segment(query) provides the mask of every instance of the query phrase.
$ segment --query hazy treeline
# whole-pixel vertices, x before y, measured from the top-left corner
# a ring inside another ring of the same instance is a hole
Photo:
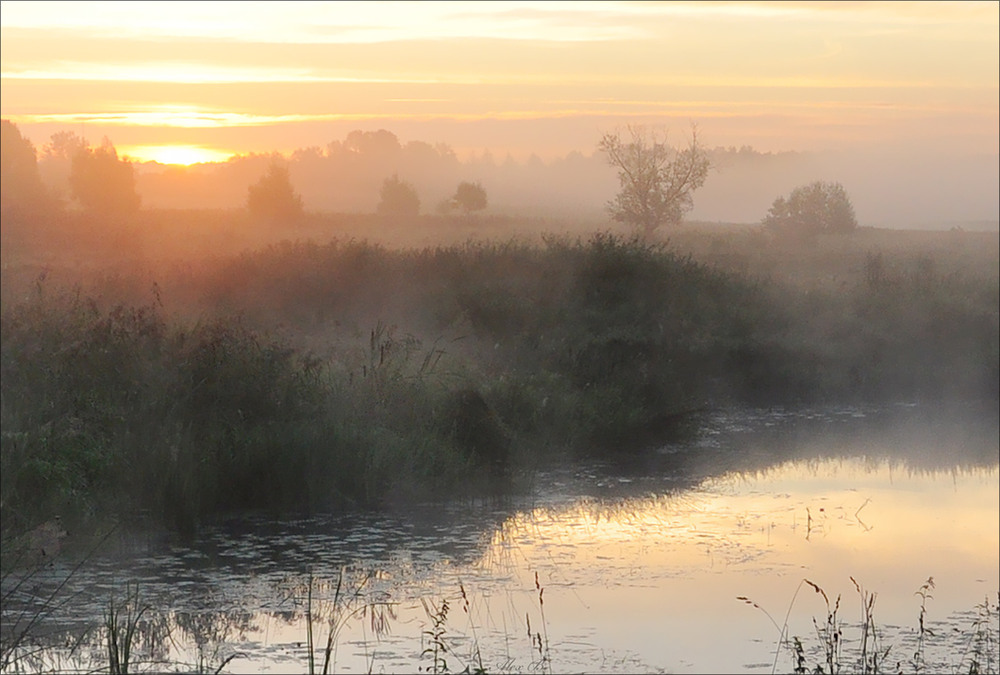
[[[177,209],[236,208],[246,205],[248,187],[264,175],[273,158],[287,164],[294,189],[302,198],[307,212],[374,213],[383,181],[393,175],[415,187],[424,214],[434,214],[461,181],[478,182],[486,188],[493,213],[594,219],[606,216],[605,207],[617,190],[615,172],[595,146],[554,159],[499,157],[487,151],[461,160],[448,145],[417,140],[403,141],[389,130],[353,131],[342,140],[300,149],[285,158],[275,153],[237,156],[228,161],[183,167],[134,162],[135,186],[144,207]],[[916,147],[910,156],[887,157],[872,153],[760,152],[748,146],[711,149],[709,153],[713,168],[704,186],[696,192],[691,216],[694,220],[750,223],[761,221],[775,198],[815,179],[842,183],[851,196],[861,224],[896,227],[932,227],[944,224],[995,229],[1000,216],[1000,162],[997,155],[924,157]],[[69,131],[59,133],[37,148],[39,175],[53,194],[69,203],[72,154],[87,141]],[[682,135],[674,134],[669,140],[683,146]]]
[[[310,211],[374,212],[382,180],[394,174],[416,186],[424,213],[434,213],[439,203],[451,195],[460,181],[480,181],[490,195],[491,211],[511,214],[593,218],[605,215],[605,206],[618,189],[614,171],[596,148],[545,161],[535,156],[523,161],[486,152],[460,161],[447,145],[413,141],[402,143],[390,131],[354,132],[343,141],[297,151],[288,158],[292,182]],[[746,146],[709,149],[713,168],[704,186],[694,194],[693,220],[751,223],[761,221],[775,198],[813,180],[829,180],[843,183],[851,196],[862,224],[898,227],[927,227],[944,223],[995,227],[1000,215],[1000,160],[995,156],[941,158],[932,162],[916,155],[906,158],[806,152],[760,152]],[[136,185],[147,205],[173,208],[202,207],[225,208],[244,204],[247,186],[263,174],[270,158],[264,154],[233,159],[226,163],[186,168],[139,168]],[[684,139],[675,134],[670,140],[683,145]]]

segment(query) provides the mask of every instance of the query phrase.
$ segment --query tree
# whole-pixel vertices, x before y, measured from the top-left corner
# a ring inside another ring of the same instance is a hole
[[[383,215],[408,216],[415,216],[419,213],[420,201],[416,191],[412,184],[399,179],[398,175],[394,174],[389,178],[385,179],[380,192],[380,201],[377,207],[377,213]]]
[[[350,152],[373,159],[378,158],[393,157],[401,151],[402,147],[396,135],[384,129],[373,132],[366,132],[359,130],[352,131],[347,136],[343,144],[343,148]]]
[[[485,190],[479,182],[473,183],[462,181],[458,186],[455,194],[451,200],[454,205],[460,208],[467,214],[476,211],[484,210],[488,204],[487,195]]]
[[[296,221],[304,215],[303,198],[294,192],[290,179],[289,168],[277,158],[273,158],[263,176],[254,184],[248,187],[247,208],[253,217],[274,222],[281,221]]]
[[[119,159],[117,152],[110,140],[106,136],[100,147],[91,149],[86,147],[80,149],[73,155],[69,180],[72,194],[85,210],[104,217],[126,217],[138,211],[141,199],[136,191],[132,163],[125,159]]]
[[[22,137],[16,125],[8,120],[1,120],[0,125],[0,211],[4,220],[24,214],[35,212],[44,207],[46,193],[39,174],[36,151],[32,143],[26,138]]]
[[[762,222],[765,227],[780,234],[798,236],[811,236],[819,234],[851,233],[858,226],[852,204],[841,183],[816,181],[807,185],[795,188],[787,198],[779,197],[775,200]]]
[[[608,163],[618,169],[620,192],[608,205],[612,219],[639,227],[647,240],[660,225],[677,225],[693,205],[692,193],[705,183],[711,164],[706,152],[698,143],[696,128],[692,128],[691,141],[685,149],[675,149],[667,144],[664,137],[641,127],[628,126],[629,139],[624,139],[621,133],[605,134],[597,148],[606,155]]]
[[[39,162],[39,170],[43,182],[50,191],[55,199],[65,202],[72,197],[72,189],[70,181],[73,159],[78,153],[87,149],[89,145],[85,139],[70,131],[60,131],[51,135],[50,140],[43,148]]]

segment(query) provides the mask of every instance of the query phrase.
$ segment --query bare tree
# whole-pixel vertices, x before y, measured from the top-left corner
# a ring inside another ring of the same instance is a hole
[[[711,164],[706,152],[698,143],[696,127],[692,127],[691,141],[686,148],[676,149],[666,143],[666,135],[641,127],[628,126],[628,138],[623,138],[623,133],[605,134],[597,148],[607,155],[608,163],[617,169],[621,189],[615,199],[607,203],[612,219],[640,227],[644,237],[649,238],[660,225],[676,225],[693,205],[692,193],[705,183]]]

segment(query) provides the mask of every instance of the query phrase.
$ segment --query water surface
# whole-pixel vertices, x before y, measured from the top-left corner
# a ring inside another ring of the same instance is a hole
[[[814,620],[822,627],[836,605],[844,639],[837,658],[849,672],[859,659],[863,603],[876,594],[872,610],[887,670],[915,670],[922,585],[927,592],[924,641],[919,648],[927,670],[968,670],[979,604],[988,601],[995,656],[1000,565],[1000,487],[996,413],[897,406],[878,410],[744,411],[709,414],[698,439],[637,454],[542,471],[531,494],[502,504],[428,504],[402,512],[276,521],[244,514],[219,523],[186,545],[150,539],[111,555],[95,556],[72,574],[62,595],[71,599],[47,617],[46,634],[85,637],[77,649],[49,650],[32,665],[67,668],[104,665],[99,627],[110,596],[123,599],[127,583],[138,583],[140,601],[152,607],[144,617],[139,669],[214,669],[224,662],[226,672],[280,672],[308,670],[308,613],[312,620],[317,673],[332,629],[331,670],[338,672],[409,672],[434,670],[435,651],[452,672],[482,667],[491,672],[789,672],[796,663],[779,636],[800,637],[809,668],[826,662]],[[36,591],[69,576],[72,563],[65,560],[33,580]]]

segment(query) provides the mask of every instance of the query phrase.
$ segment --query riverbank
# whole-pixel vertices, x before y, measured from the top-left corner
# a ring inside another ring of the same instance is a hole
[[[240,254],[156,262],[117,259],[76,272],[55,266],[24,284],[28,266],[4,267],[2,378],[2,520],[5,536],[62,514],[69,528],[90,528],[111,514],[145,514],[178,531],[195,532],[204,518],[230,510],[315,511],[368,508],[423,499],[500,494],[528,480],[535,466],[569,455],[610,456],[683,436],[697,412],[732,405],[757,405],[998,397],[998,346],[996,248],[983,250],[959,238],[951,248],[901,232],[894,247],[871,249],[871,233],[812,243],[765,242],[757,232],[732,230],[687,236],[686,244],[649,244],[615,233],[398,248],[356,239],[280,242]]]

